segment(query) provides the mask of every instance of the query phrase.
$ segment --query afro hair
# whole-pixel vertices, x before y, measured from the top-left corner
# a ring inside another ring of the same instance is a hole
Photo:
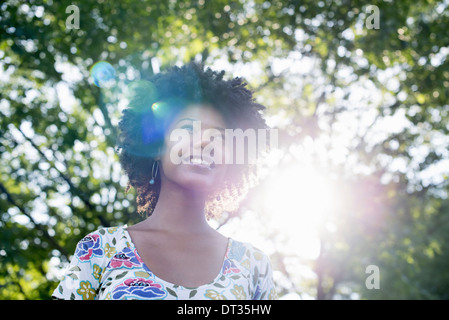
[[[150,184],[153,163],[160,154],[163,147],[164,137],[171,122],[182,109],[192,104],[208,104],[218,111],[224,118],[229,129],[268,129],[262,114],[264,106],[255,102],[252,91],[247,88],[247,83],[240,77],[224,80],[224,71],[217,72],[205,67],[202,63],[193,61],[181,67],[174,66],[161,73],[156,74],[148,78],[132,82],[129,86],[129,105],[123,110],[119,125],[119,134],[117,148],[121,165],[129,179],[127,193],[132,186],[136,191],[137,212],[145,216],[151,215],[158,200],[160,189],[160,174],[156,178],[154,184]],[[257,181],[257,165],[252,164],[232,165],[231,173],[227,176],[223,189],[217,194],[210,195],[205,206],[207,218],[219,216],[223,211],[234,213],[247,192]]]

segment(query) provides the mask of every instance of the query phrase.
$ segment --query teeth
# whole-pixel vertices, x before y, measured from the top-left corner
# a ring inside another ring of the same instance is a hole
[[[211,167],[212,163],[213,162],[209,161],[196,157],[195,158],[191,157],[190,159],[190,163],[195,164],[202,165],[206,166]]]
[[[203,161],[202,160],[197,158],[193,158],[192,160],[191,158],[191,163],[196,164],[202,164]]]

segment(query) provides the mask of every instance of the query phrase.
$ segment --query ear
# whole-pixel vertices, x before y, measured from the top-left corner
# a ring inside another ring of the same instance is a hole
[[[161,151],[161,147],[159,147],[158,150],[157,157],[154,158],[154,160],[159,161],[161,160],[161,155],[162,157]]]

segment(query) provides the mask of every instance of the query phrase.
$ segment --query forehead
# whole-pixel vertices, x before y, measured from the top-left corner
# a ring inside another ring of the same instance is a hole
[[[181,124],[185,122],[201,121],[201,127],[211,127],[226,128],[226,123],[221,113],[209,105],[193,104],[195,105],[190,105],[185,108],[174,118],[173,125]]]

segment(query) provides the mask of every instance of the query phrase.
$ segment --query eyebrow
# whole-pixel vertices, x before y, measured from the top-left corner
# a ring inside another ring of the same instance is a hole
[[[188,120],[193,121],[199,121],[201,120],[190,118],[183,118],[179,120],[176,123],[176,124],[182,121],[186,121],[184,120],[190,121]],[[219,131],[223,131],[224,133],[225,129],[225,128],[218,127],[214,127],[214,129],[218,129]]]
[[[198,121],[200,120],[189,118],[183,118],[179,120],[175,123],[178,123],[185,120]]]

